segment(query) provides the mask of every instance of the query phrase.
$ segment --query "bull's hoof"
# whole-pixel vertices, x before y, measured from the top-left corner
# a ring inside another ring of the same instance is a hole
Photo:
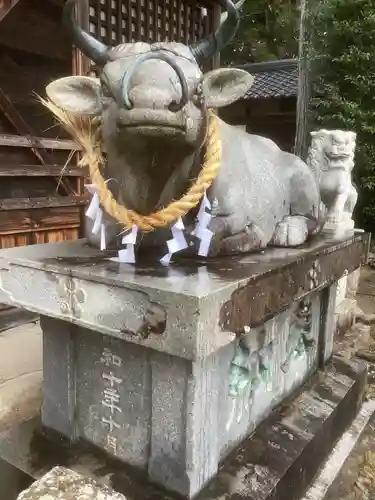
[[[293,247],[301,245],[307,240],[308,234],[308,218],[301,216],[286,216],[282,221],[277,224],[272,238],[270,244],[275,246],[286,247]]]
[[[222,244],[222,237],[215,235],[214,234],[211,240],[209,249],[207,257],[211,258],[216,257],[223,252],[221,252]]]
[[[219,255],[232,255],[262,250],[267,246],[267,242],[262,231],[258,227],[252,224],[245,228],[242,232],[229,236],[223,238],[216,235],[213,237],[210,248],[209,256],[212,257]]]

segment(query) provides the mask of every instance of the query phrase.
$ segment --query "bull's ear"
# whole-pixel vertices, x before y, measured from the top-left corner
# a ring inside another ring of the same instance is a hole
[[[221,68],[209,72],[202,76],[202,85],[207,107],[210,108],[226,106],[243,97],[252,85],[254,80],[253,76],[244,70],[233,68]]]
[[[87,115],[95,115],[99,114],[101,110],[100,97],[100,83],[99,79],[85,76],[72,76],[59,79],[49,84],[46,88],[46,92],[49,99],[56,105],[66,111],[78,114]]]

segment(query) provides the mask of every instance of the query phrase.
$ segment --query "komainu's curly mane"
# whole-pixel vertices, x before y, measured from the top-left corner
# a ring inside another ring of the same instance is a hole
[[[312,138],[308,153],[307,163],[311,169],[315,174],[318,180],[320,179],[322,171],[327,170],[326,159],[325,160],[324,150],[323,146],[326,138],[330,133],[330,131],[324,130],[320,130],[317,132],[312,132],[311,135]]]

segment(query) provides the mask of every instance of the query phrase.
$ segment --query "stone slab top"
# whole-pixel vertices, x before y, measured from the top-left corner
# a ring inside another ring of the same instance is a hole
[[[370,236],[366,233],[360,233],[346,239],[336,240],[325,237],[317,237],[301,247],[292,249],[269,248],[265,252],[242,256],[224,257],[207,260],[180,259],[167,267],[149,258],[140,259],[136,265],[113,262],[110,258],[116,255],[110,252],[105,252],[89,247],[85,239],[75,241],[20,247],[0,251],[0,268],[5,269],[11,265],[32,268],[113,286],[146,290],[151,288],[168,293],[201,298],[221,291],[239,287],[267,276],[279,274],[283,268],[293,266],[297,267],[307,261],[313,262],[321,256],[326,256],[354,245],[362,246],[364,260],[367,255]],[[364,262],[356,262],[354,267],[357,267]]]
[[[366,261],[370,237],[363,233],[343,240],[334,240],[319,236],[300,248],[290,249],[271,248],[261,253],[206,260],[181,259],[165,267],[154,258],[140,258],[136,265],[122,264],[111,260],[111,253],[90,248],[85,240],[21,247],[0,251],[0,302],[12,304],[30,311],[167,353],[192,360],[206,357],[234,340],[237,334],[262,325],[307,295],[320,291],[356,269]]]

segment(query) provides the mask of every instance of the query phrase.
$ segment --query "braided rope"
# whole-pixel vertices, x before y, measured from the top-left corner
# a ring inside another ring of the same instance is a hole
[[[99,165],[101,156],[97,153],[92,154],[88,154],[84,162],[88,165],[92,182],[96,185],[98,195],[101,203],[105,211],[127,229],[131,228],[134,225],[144,232],[149,232],[157,228],[165,227],[171,223],[184,215],[197,205],[210,185],[217,175],[220,164],[221,151],[218,122],[216,116],[211,114],[209,118],[208,130],[206,148],[203,167],[195,182],[180,200],[171,202],[168,206],[160,210],[145,216],[127,208],[116,201],[108,187],[100,171]]]
[[[79,164],[81,166],[88,166],[92,183],[95,185],[99,199],[105,211],[126,229],[130,229],[134,225],[144,232],[150,232],[157,228],[164,227],[187,214],[192,208],[196,207],[217,175],[221,160],[221,144],[218,119],[214,112],[209,112],[208,129],[206,140],[206,149],[202,168],[195,182],[180,199],[172,202],[165,208],[145,216],[127,208],[116,201],[106,183],[100,170],[100,166],[104,161],[99,147],[100,141],[100,128],[92,122],[65,112],[53,104],[42,100],[43,104],[53,113],[67,130],[82,146],[85,152]]]

